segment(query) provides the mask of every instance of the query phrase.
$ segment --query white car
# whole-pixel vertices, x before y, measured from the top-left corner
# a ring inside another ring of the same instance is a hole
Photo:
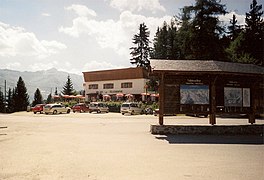
[[[66,113],[70,113],[71,109],[68,107],[63,106],[65,105],[57,104],[48,104],[44,106],[43,111],[45,114],[57,114]]]
[[[137,114],[143,114],[143,110],[138,103],[130,102],[125,102],[127,103],[123,103],[121,106],[120,111],[123,116],[126,113],[128,113],[132,115]]]
[[[109,108],[108,107],[105,103],[99,102],[93,102],[89,104],[89,113],[95,112],[99,113],[104,112],[108,113],[109,112]]]

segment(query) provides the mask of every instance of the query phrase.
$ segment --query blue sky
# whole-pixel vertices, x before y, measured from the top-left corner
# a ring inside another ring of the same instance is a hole
[[[130,60],[129,49],[132,45],[131,43],[133,35],[137,33],[139,24],[145,22],[151,33],[150,40],[153,40],[157,27],[162,25],[163,21],[169,21],[174,15],[178,15],[181,7],[194,4],[195,0],[0,0],[0,70],[5,68],[22,71],[35,71],[53,68],[69,72],[80,74],[85,71],[127,67],[131,67]],[[222,4],[226,4],[227,9],[230,13],[219,18],[227,22],[232,18],[232,14],[236,14],[240,23],[244,24],[245,12],[249,12],[249,7],[252,0],[222,0]],[[263,0],[257,0],[258,4],[263,4]]]

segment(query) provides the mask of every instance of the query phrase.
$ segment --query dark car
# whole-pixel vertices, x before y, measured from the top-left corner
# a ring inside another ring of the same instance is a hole
[[[72,107],[72,111],[75,113],[76,112],[81,112],[79,113],[84,112],[88,112],[89,110],[89,106],[88,106],[84,103],[81,103],[77,104]]]
[[[44,104],[38,104],[31,108],[31,109],[33,112],[35,115],[38,111],[40,114],[43,113],[43,107],[46,105]]]

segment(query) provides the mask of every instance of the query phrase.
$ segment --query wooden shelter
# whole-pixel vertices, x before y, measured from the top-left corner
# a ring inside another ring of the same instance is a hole
[[[213,125],[216,124],[216,114],[247,114],[249,118],[249,123],[255,123],[255,115],[264,112],[264,68],[256,65],[235,63],[207,60],[151,60],[151,75],[159,77],[159,124],[163,126],[164,115],[171,114],[198,114],[209,115],[209,123]]]

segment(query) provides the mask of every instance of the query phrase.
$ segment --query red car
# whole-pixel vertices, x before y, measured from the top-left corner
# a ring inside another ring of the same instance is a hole
[[[84,103],[81,103],[77,104],[72,107],[72,111],[75,113],[76,112],[81,112],[79,113],[84,112],[88,112],[89,110],[89,106],[88,106]]]
[[[44,104],[38,104],[31,108],[31,109],[33,112],[35,115],[38,111],[40,114],[43,112],[43,107],[46,105]]]

